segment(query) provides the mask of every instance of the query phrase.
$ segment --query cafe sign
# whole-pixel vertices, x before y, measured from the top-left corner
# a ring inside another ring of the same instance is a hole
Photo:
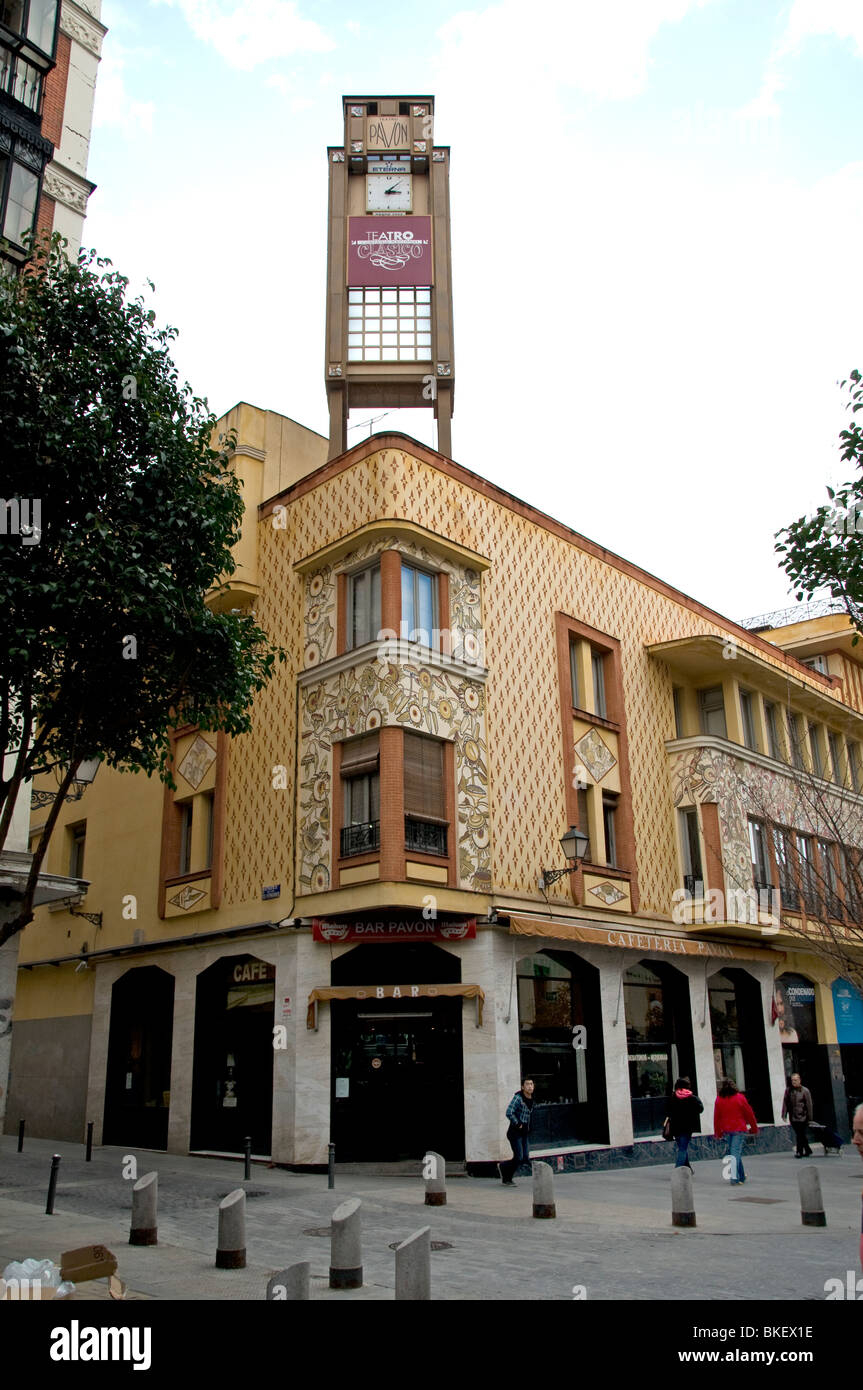
[[[465,921],[449,921],[418,919],[390,920],[325,921],[315,918],[312,923],[312,940],[334,944],[379,941],[433,941],[452,942],[476,938],[476,919],[472,918]]]

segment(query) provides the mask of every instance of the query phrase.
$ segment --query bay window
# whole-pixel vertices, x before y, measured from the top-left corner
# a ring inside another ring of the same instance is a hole
[[[404,801],[406,850],[442,856],[447,855],[447,840],[448,820],[446,812],[444,765],[444,744],[439,740],[406,731],[404,735]]]
[[[380,803],[379,734],[375,733],[350,740],[343,745],[341,768],[344,801],[340,848],[342,857],[377,850],[380,845]]]

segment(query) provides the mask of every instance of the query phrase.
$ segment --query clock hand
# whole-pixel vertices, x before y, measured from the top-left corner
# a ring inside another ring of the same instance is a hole
[[[398,191],[400,180],[394,186],[385,190],[385,194],[388,195],[396,193]]]

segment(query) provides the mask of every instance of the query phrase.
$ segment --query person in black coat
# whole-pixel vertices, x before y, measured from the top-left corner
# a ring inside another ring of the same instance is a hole
[[[669,1129],[676,1144],[676,1159],[675,1166],[688,1166],[692,1172],[692,1166],[688,1158],[688,1146],[694,1130],[698,1124],[698,1118],[703,1111],[703,1103],[691,1089],[691,1083],[689,1077],[683,1077],[676,1080],[673,1094],[669,1101],[668,1114]]]

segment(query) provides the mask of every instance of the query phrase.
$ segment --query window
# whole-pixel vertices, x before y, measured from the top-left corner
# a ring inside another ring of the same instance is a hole
[[[842,779],[840,746],[838,737],[833,731],[829,731],[827,735],[830,755],[831,766],[830,777],[834,782],[841,783]]]
[[[180,846],[178,874],[182,876],[191,872],[192,836],[193,805],[192,801],[187,801],[180,804]]]
[[[437,617],[437,581],[436,576],[401,562],[401,636],[410,641],[416,641],[430,648],[437,645],[436,634],[438,626]]]
[[[815,776],[823,778],[824,774],[823,759],[820,738],[820,727],[810,722],[808,726],[812,765],[812,770]]]
[[[742,722],[743,741],[746,747],[757,751],[757,744],[753,712],[753,696],[751,692],[741,688],[739,692]]]
[[[380,788],[379,765],[379,735],[375,733],[350,740],[343,745],[341,771],[344,793],[344,809],[340,848],[342,857],[377,850],[380,845]]]
[[[39,185],[39,178],[37,174],[17,161],[5,155],[0,155],[0,196],[2,200],[2,235],[12,243],[20,247],[26,234],[32,231],[34,226]]]
[[[607,718],[605,680],[605,654],[593,649],[591,653],[594,699],[594,713],[601,718]]]
[[[615,821],[617,806],[617,796],[606,792],[603,796],[603,822],[605,842],[605,863],[613,867],[617,865],[616,827]]]
[[[858,745],[850,740],[846,743],[848,758],[848,762],[849,776],[852,789],[858,792],[860,791],[860,774]]]
[[[17,34],[26,36],[33,45],[49,56],[53,57],[58,0],[29,0],[29,5],[23,0],[0,0],[0,20]]]
[[[211,868],[213,863],[215,804],[215,795],[213,791],[205,795],[204,799],[207,819],[206,824],[206,853],[205,868]]]
[[[347,649],[353,649],[375,640],[381,627],[380,568],[379,563],[347,577]]]
[[[678,739],[683,737],[683,726],[681,700],[681,691],[679,687],[673,687],[672,693],[673,697],[673,706],[675,731],[675,735]]]
[[[815,888],[814,847],[811,837],[799,833],[795,836],[798,859],[802,897],[806,911],[813,914],[818,912],[819,908],[818,895]]]
[[[774,853],[778,871],[781,895],[782,908],[794,911],[799,910],[799,896],[792,868],[791,850],[788,832],[777,827],[773,832],[773,841]]]
[[[699,690],[699,699],[702,733],[723,738],[727,738],[727,732],[724,707],[724,695],[722,685]]]
[[[683,850],[684,887],[693,897],[702,897],[704,889],[697,810],[691,809],[680,812],[682,846]]]
[[[782,752],[779,739],[775,704],[765,701],[764,710],[768,741],[768,749],[770,757],[778,761],[782,759]]]
[[[43,75],[40,69],[28,63],[21,57],[15,58],[9,50],[0,48],[0,90],[7,93],[30,110],[38,113],[41,104],[42,80]]]
[[[86,821],[68,827],[69,841],[69,878],[82,879],[84,875],[84,866],[86,831]]]
[[[820,654],[810,658],[803,659],[802,664],[825,675],[829,674],[827,659],[826,655]]]
[[[444,744],[438,740],[406,731],[404,735],[404,800],[406,849],[410,851],[445,856],[447,852],[447,834],[448,822],[446,814],[444,771]]]
[[[772,887],[766,829],[760,821],[749,819],[749,833],[754,886],[757,891]]]
[[[573,708],[584,708],[579,677],[578,660],[578,643],[570,637],[569,649],[572,703]]]
[[[577,827],[588,837],[589,843],[591,837],[589,809],[589,799],[586,789],[582,787],[577,790]],[[588,843],[584,856],[584,861],[591,862],[591,845]]]
[[[841,920],[841,902],[838,896],[834,853],[836,847],[830,842],[823,840],[818,840],[818,852],[821,866],[820,885],[823,890],[820,894],[828,917]]]
[[[792,712],[788,710],[787,717],[788,738],[791,761],[794,767],[800,770],[804,770],[804,765],[802,749],[802,739],[800,729],[800,721]]]
[[[365,288],[348,289],[348,361],[413,361],[431,359],[432,354],[430,289],[422,287],[412,288]]]

